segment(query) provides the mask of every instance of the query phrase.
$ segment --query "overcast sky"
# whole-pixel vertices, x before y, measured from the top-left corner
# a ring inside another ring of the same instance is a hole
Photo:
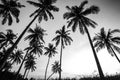
[[[87,35],[81,35],[78,31],[78,29],[75,33],[71,33],[71,37],[72,37],[74,41],[73,42],[70,46],[66,47],[64,51],[63,49],[63,62],[62,68],[64,73],[76,74],[81,75],[89,74],[93,73],[95,74],[99,73],[95,71],[97,71],[96,65],[91,48],[88,40]],[[87,4],[86,7],[88,7],[91,5],[95,5],[100,7],[100,11],[99,14],[95,15],[90,15],[89,17],[98,23],[98,25],[96,28],[96,29],[89,28],[92,38],[93,37],[95,33],[99,32],[100,28],[105,27],[106,30],[110,28],[113,29],[120,28],[120,0],[89,0],[88,6]],[[42,21],[39,25],[46,30],[48,35],[45,38],[46,43],[45,45],[47,46],[55,36],[55,31],[59,29],[64,25],[66,25],[66,21],[63,18],[63,14],[67,11],[65,7],[65,6],[69,5],[68,6],[80,5],[80,3],[84,0],[58,0],[56,4],[55,5],[60,8],[60,11],[56,13],[53,13],[55,18],[54,20],[50,20],[46,22],[44,21]],[[0,27],[0,31],[4,31],[7,29],[13,29],[14,32],[19,34],[23,31],[25,27],[32,19],[33,18],[29,18],[29,16],[35,9],[36,8],[32,6],[25,2],[28,0],[21,0],[19,1],[23,4],[27,6],[26,7],[21,9],[20,19],[20,23],[16,24],[15,22],[12,26],[2,25]],[[111,57],[105,49],[97,53],[102,67],[104,73],[113,74],[117,72],[119,73],[120,71],[120,65],[115,58],[116,57]],[[45,67],[47,63],[47,60],[48,58],[44,56],[41,56],[37,61],[37,70],[34,72],[29,74],[34,75],[44,75]],[[25,42],[22,38],[22,40],[19,44],[19,48],[22,49],[23,49],[27,46],[28,42]],[[49,67],[55,60],[59,60],[59,54],[58,54],[53,58],[52,58]],[[37,22],[37,19],[32,25],[31,27],[33,28]],[[51,66],[49,69],[49,73],[51,73],[50,70],[51,70]],[[15,69],[18,69],[18,66],[15,66]],[[59,51],[60,45],[59,47],[58,45],[58,53]],[[23,73],[24,69],[23,68],[21,72]],[[38,1],[36,0],[31,0],[34,1]],[[118,56],[120,57],[119,54]]]

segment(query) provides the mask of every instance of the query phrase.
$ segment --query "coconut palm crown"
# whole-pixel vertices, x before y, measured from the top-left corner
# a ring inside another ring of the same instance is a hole
[[[36,24],[36,26],[33,30],[31,27],[28,31],[29,35],[25,37],[25,40],[29,40],[30,45],[31,45],[36,42],[38,42],[38,44],[40,44],[44,42],[45,43],[44,39],[42,38],[46,35],[48,34],[44,33],[47,31],[45,30]]]
[[[93,14],[97,14],[99,11],[100,10],[99,7],[93,5],[88,8],[84,9],[84,6],[89,2],[87,1],[88,0],[84,1],[78,6],[71,6],[73,7],[66,6],[66,9],[69,11],[67,12],[63,15],[64,19],[67,19],[68,20],[67,24],[68,22],[68,26],[66,27],[70,27],[71,26],[73,32],[75,32],[77,27],[78,27],[81,34],[84,34],[85,32],[85,27],[91,26],[91,27],[95,28],[95,24],[96,25],[98,24],[89,18],[87,18],[87,15]]]
[[[119,45],[120,43],[120,37],[118,36],[113,35],[116,33],[120,33],[120,30],[119,29],[115,29],[113,30],[109,29],[107,33],[104,28],[101,28],[100,33],[96,34],[94,38],[93,37],[94,46],[97,52],[102,49],[106,47],[111,56],[115,56],[119,62],[120,64],[120,61],[115,52],[116,50],[119,54],[120,52],[120,48],[116,45]]]
[[[8,20],[8,25],[12,25],[13,21],[13,16],[15,18],[17,23],[19,22],[19,17],[18,19],[20,12],[19,8],[25,7],[23,4],[22,6],[20,2],[17,1],[19,0],[1,0],[0,9],[0,17],[2,17],[3,18],[2,23],[3,24],[5,24]]]
[[[28,1],[27,2],[32,5],[38,8],[38,9],[33,12],[30,16],[30,17],[38,15],[38,21],[40,22],[44,19],[46,21],[47,21],[49,16],[50,19],[54,19],[54,17],[51,12],[51,11],[58,12],[59,10],[60,9],[55,6],[52,4],[56,3],[57,0],[38,0],[38,2]]]
[[[65,45],[70,45],[71,43],[71,41],[73,41],[71,37],[69,36],[70,34],[70,30],[66,30],[65,28],[65,24],[62,28],[62,29],[56,31],[57,36],[55,38],[54,37],[52,41],[56,41],[56,45],[57,47],[60,43],[61,40],[62,44],[61,42],[62,45],[62,48],[65,48]]]
[[[5,30],[8,32],[6,34],[2,32],[0,32],[0,49],[4,47],[5,46],[6,48],[9,44],[13,45],[14,44],[14,40],[18,37],[17,36],[14,32],[13,34],[13,31],[10,29]]]
[[[46,53],[45,51],[44,55],[48,55],[49,58],[50,56],[50,58],[56,54],[57,53],[56,48],[55,46],[54,48],[54,45],[50,43],[49,43],[48,47],[45,47]]]
[[[15,64],[20,64],[22,62],[23,58],[23,53],[24,55],[23,51],[18,49],[18,50],[14,52],[12,53],[14,54],[10,55],[10,61],[12,61],[12,64],[17,63]]]

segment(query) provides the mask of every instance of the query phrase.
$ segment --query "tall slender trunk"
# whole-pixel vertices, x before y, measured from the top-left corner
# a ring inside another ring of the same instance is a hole
[[[27,73],[26,78],[27,78],[30,71],[30,68]]]
[[[49,56],[48,60],[45,72],[45,80],[46,80],[47,72],[48,66],[50,61],[50,57]]]
[[[110,47],[114,55],[120,64],[120,60],[111,46]]]
[[[5,53],[7,55],[1,60],[0,67],[0,71],[2,68],[5,64],[5,63],[7,60],[9,56],[12,52],[14,49],[18,44],[28,29],[34,21],[35,21],[39,14],[37,14],[33,19],[27,26],[20,35],[11,48]]]
[[[63,41],[61,37],[61,45],[60,58],[60,68],[61,72],[60,70],[59,76],[59,80],[61,80],[61,74],[62,68],[61,70],[62,65],[62,54],[63,44],[62,46]]]
[[[16,79],[14,80],[17,80],[18,76],[19,73],[22,67],[26,57],[27,57],[28,53],[27,51],[26,53],[20,66],[16,74]]]
[[[24,79],[27,71],[27,68],[26,67],[23,77]]]
[[[85,28],[86,32],[91,46],[93,53],[97,66],[99,73],[101,79],[104,80],[104,76],[100,63],[96,53],[91,39],[89,32],[86,26]]]
[[[50,78],[54,73],[54,72],[46,79],[49,80]]]

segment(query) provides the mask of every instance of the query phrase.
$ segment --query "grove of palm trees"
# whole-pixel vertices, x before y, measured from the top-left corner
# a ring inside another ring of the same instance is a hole
[[[116,1],[109,0],[111,1],[103,0],[99,1],[91,0],[37,0],[0,0],[0,22],[1,20],[0,27],[0,80],[119,80],[120,78],[120,29],[119,27],[120,25],[118,21],[120,20],[119,13],[120,15],[119,9],[119,5],[120,1]],[[112,4],[112,8],[110,7]]]

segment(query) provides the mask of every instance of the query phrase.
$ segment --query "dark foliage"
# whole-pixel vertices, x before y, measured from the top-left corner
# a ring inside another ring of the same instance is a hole
[[[16,73],[15,72],[11,72],[6,71],[2,72],[0,74],[0,80],[15,80]],[[23,79],[21,73],[20,75],[19,73],[18,78],[17,80],[29,80],[27,79]]]

